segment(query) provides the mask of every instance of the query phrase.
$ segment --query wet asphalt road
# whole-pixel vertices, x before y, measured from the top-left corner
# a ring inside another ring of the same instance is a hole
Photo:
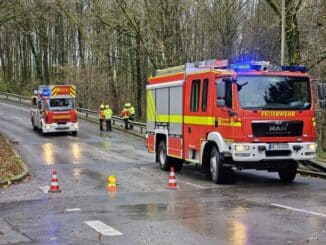
[[[178,190],[167,190],[169,173],[160,170],[153,160],[154,156],[146,152],[144,140],[115,130],[111,133],[100,133],[97,126],[80,120],[80,131],[77,137],[66,135],[53,135],[45,137],[31,129],[29,115],[29,109],[0,102],[0,132],[6,135],[14,144],[30,170],[32,176],[25,182],[0,190],[0,244],[186,244],[326,244],[326,181],[321,179],[298,176],[292,185],[282,184],[275,173],[251,171],[236,173],[233,182],[227,185],[215,185],[199,174],[193,166],[185,166],[182,171],[176,175]],[[89,221],[101,221],[121,234],[112,237],[103,235],[85,223]],[[53,168],[58,170],[59,185],[62,193],[43,193],[42,188],[50,185]],[[116,175],[118,180],[118,193],[107,193],[106,188],[108,175]]]

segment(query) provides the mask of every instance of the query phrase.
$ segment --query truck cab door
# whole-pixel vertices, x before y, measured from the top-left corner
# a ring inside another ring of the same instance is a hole
[[[234,85],[231,78],[227,78],[219,77],[221,78],[216,78],[215,83],[215,90],[214,88],[216,98],[214,102],[214,106],[213,107],[215,119],[214,131],[221,135],[225,142],[230,142],[234,138],[235,128],[240,124],[236,120],[237,114],[234,110]]]
[[[210,74],[190,74],[187,78],[185,89],[184,102],[184,123],[183,127],[184,139],[184,159],[191,162],[199,163],[200,159],[201,141],[205,139],[207,134],[214,126],[215,121],[213,115],[212,108],[209,102],[212,100],[212,94],[209,92],[213,85],[214,81],[214,77]]]

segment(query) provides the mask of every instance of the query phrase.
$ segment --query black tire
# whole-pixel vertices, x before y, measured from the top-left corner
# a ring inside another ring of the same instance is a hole
[[[224,175],[224,169],[222,165],[221,160],[220,154],[216,146],[212,146],[210,153],[210,157],[209,166],[211,178],[213,182],[217,184],[221,184],[225,182]]]
[[[291,183],[295,179],[297,171],[297,164],[295,163],[291,164],[290,164],[284,168],[283,168],[278,171],[279,176],[281,181],[285,183]]]
[[[157,152],[157,160],[159,164],[161,169],[165,170],[169,170],[170,168],[170,164],[168,162],[167,151],[166,146],[166,142],[163,140],[161,140],[158,147]]]
[[[172,157],[168,157],[168,162],[172,163],[171,164],[171,166],[173,166],[175,171],[177,172],[181,171],[181,170],[183,166],[183,160],[181,159],[176,158]]]
[[[71,132],[72,136],[77,136],[77,131],[73,131]]]

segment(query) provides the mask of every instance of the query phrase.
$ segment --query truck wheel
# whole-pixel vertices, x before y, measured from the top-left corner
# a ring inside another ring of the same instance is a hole
[[[172,167],[173,166],[175,171],[177,172],[181,171],[181,170],[183,166],[183,160],[181,159],[176,158],[172,157],[168,157],[168,161],[172,163]]]
[[[210,172],[212,181],[217,184],[221,184],[224,182],[223,177],[223,168],[220,157],[220,154],[216,146],[214,146],[211,148],[210,157]]]
[[[279,170],[278,173],[281,181],[285,183],[291,183],[295,179],[297,171],[297,164],[295,163],[291,164],[290,164],[286,167]]]
[[[168,161],[166,146],[166,142],[163,140],[161,140],[159,144],[157,152],[158,152],[158,157],[157,157],[159,165],[160,165],[161,169],[165,170],[169,170],[169,166],[170,168]]]

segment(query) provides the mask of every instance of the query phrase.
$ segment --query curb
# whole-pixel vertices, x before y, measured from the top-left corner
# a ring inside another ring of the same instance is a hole
[[[4,181],[0,181],[0,188],[1,188],[6,185],[14,184],[18,183],[22,181],[29,176],[29,171],[24,164],[24,169],[23,173],[14,177],[9,180]]]

